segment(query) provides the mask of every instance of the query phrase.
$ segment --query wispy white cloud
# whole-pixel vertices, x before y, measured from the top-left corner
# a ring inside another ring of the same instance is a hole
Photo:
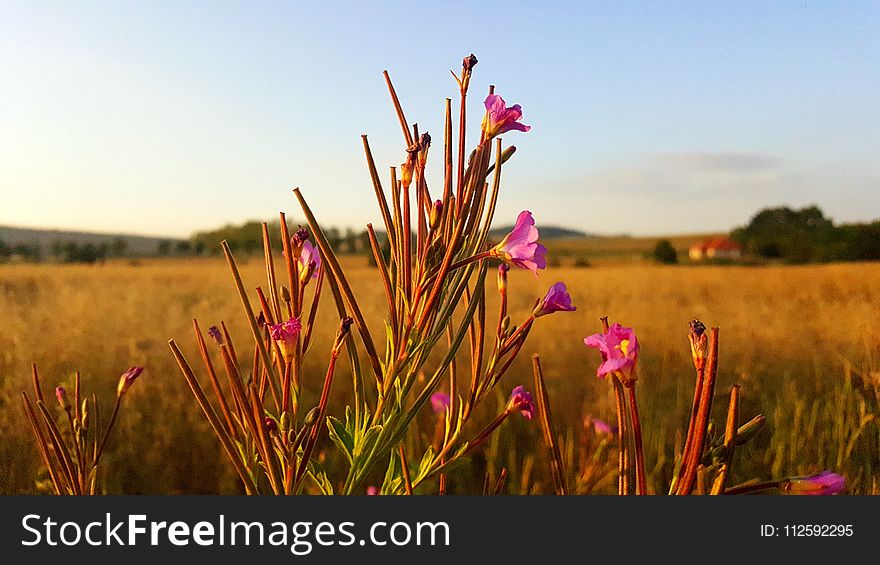
[[[541,191],[546,215],[550,221],[589,232],[650,234],[724,231],[747,222],[754,213],[765,207],[786,205],[797,207],[815,203],[838,221],[864,221],[880,216],[880,203],[871,201],[870,193],[880,189],[880,178],[849,175],[846,171],[828,170],[816,166],[790,163],[773,155],[759,153],[683,152],[646,154],[610,165],[573,178],[544,184]]]

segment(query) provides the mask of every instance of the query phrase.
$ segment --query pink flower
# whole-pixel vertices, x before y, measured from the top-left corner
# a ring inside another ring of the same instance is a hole
[[[439,414],[444,413],[450,404],[450,397],[448,394],[441,392],[437,392],[432,394],[430,398],[431,405],[434,412]]]
[[[318,275],[318,269],[322,263],[318,249],[311,244],[307,239],[302,242],[302,248],[298,259],[299,265],[300,281],[304,283],[310,277],[315,279]]]
[[[782,492],[786,494],[809,495],[834,495],[844,492],[846,487],[845,482],[845,477],[827,470],[818,474],[804,477],[796,477],[785,480],[780,487]]]
[[[537,270],[546,268],[546,247],[538,243],[539,233],[531,212],[526,210],[521,212],[518,216],[514,227],[511,232],[506,235],[502,241],[489,251],[490,255],[508,263],[530,270],[537,275]]]
[[[281,350],[284,360],[289,363],[293,358],[297,341],[301,328],[301,322],[296,317],[292,317],[288,321],[278,324],[269,324],[270,337],[278,344]]]
[[[560,311],[575,311],[578,309],[572,303],[571,298],[567,291],[566,285],[561,282],[556,282],[548,291],[540,304],[535,309],[533,316],[538,317]]]
[[[120,397],[126,393],[135,381],[142,373],[145,368],[135,366],[129,368],[126,372],[121,375],[117,389],[117,395]]]
[[[533,402],[532,396],[521,384],[513,389],[506,410],[510,413],[519,410],[523,417],[530,420],[535,414],[536,408]]]
[[[634,381],[636,364],[639,350],[639,344],[633,329],[622,327],[619,323],[614,323],[607,333],[594,334],[584,339],[586,346],[598,349],[602,357],[602,361],[597,370],[597,377],[602,378],[609,374],[613,374],[625,381]]]
[[[375,486],[368,486],[366,490],[366,495],[371,496],[375,496],[379,494],[379,489]]]
[[[586,417],[587,425],[593,426],[594,432],[598,435],[614,435],[615,431],[613,427],[600,419],[589,416]]]
[[[518,122],[522,117],[521,105],[517,104],[508,108],[505,102],[501,96],[490,94],[485,101],[485,105],[487,112],[481,125],[487,140],[511,130],[515,130],[526,132],[530,130],[530,126]]]

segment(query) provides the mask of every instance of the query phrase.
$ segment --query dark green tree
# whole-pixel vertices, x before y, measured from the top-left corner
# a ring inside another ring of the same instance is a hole
[[[653,254],[656,261],[663,264],[674,264],[678,263],[678,257],[677,252],[669,239],[662,239],[657,242]]]

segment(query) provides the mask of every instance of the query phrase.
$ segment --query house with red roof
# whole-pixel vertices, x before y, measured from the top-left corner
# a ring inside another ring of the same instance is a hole
[[[693,245],[689,249],[689,258],[694,261],[709,260],[734,260],[739,259],[742,255],[742,246],[736,242],[727,237],[715,237]]]

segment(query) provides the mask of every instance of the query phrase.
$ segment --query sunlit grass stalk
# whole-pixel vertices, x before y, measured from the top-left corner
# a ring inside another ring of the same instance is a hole
[[[178,346],[173,339],[169,341],[169,345],[175,358],[197,401],[215,432],[245,488],[246,494],[258,494],[258,489],[250,473],[242,461],[232,440],[222,424],[204,393],[196,377]]]
[[[344,298],[354,320],[370,361],[371,366],[376,377],[381,382],[383,377],[380,361],[375,346],[364,317],[348,282],[334,253],[322,231],[310,208],[297,187],[294,191],[319,246],[322,258],[330,268],[331,274],[338,284]]]
[[[648,494],[646,473],[645,468],[644,454],[642,432],[635,386],[635,382],[625,388],[627,388],[630,413],[630,421],[632,428],[632,432],[634,451],[636,478],[636,487],[638,495],[644,495]]]
[[[539,354],[532,355],[535,394],[538,400],[538,409],[544,441],[550,453],[551,469],[557,495],[567,495],[569,491],[567,485],[564,465],[553,424],[548,393],[545,384],[541,360]]]

